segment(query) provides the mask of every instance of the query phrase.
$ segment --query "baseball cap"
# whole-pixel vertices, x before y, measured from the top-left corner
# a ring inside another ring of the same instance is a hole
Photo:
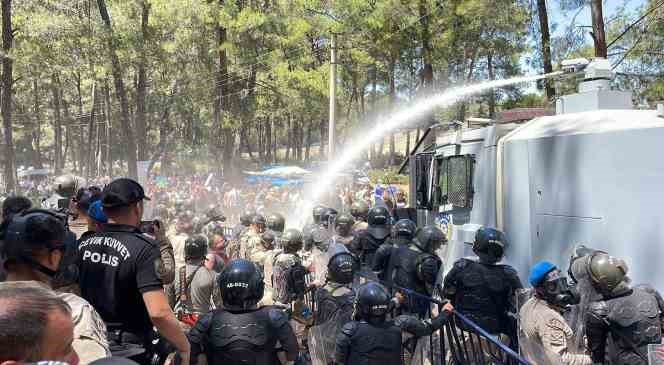
[[[102,196],[102,204],[104,208],[111,208],[124,206],[128,206],[142,200],[150,200],[145,194],[143,187],[137,181],[127,178],[120,178],[115,180],[114,180],[104,188]]]

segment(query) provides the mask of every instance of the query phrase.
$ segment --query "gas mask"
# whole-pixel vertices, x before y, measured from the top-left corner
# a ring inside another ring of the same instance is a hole
[[[563,307],[580,303],[580,296],[575,287],[569,285],[566,277],[561,275],[560,271],[556,269],[548,273],[542,282],[539,286],[539,291],[547,302],[556,306]]]

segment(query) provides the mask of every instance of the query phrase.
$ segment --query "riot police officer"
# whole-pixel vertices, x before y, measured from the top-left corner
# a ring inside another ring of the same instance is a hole
[[[313,248],[318,250],[319,254],[320,253],[327,251],[327,247],[333,235],[330,228],[334,225],[334,222],[338,213],[335,209],[331,208],[327,208],[320,214],[320,222],[318,226],[314,228],[311,232],[311,239],[313,243]]]
[[[158,243],[140,232],[138,228],[143,214],[143,200],[147,199],[141,185],[132,179],[121,178],[113,181],[104,188],[102,198],[103,209],[108,221],[101,232],[97,232],[80,241],[78,245],[79,281],[83,298],[89,301],[107,323],[114,323],[122,335],[116,340],[145,346],[148,350],[153,348],[153,327],[156,327],[160,335],[173,345],[186,360],[189,355],[189,344],[182,332],[167,300],[160,275],[162,264]],[[152,360],[146,356],[139,360],[143,363],[148,363]]]
[[[334,247],[334,251],[329,259],[327,267],[327,279],[324,286],[320,288],[316,291],[315,300],[317,306],[314,317],[314,325],[320,325],[328,321],[333,319],[342,324],[349,321],[352,310],[352,305],[354,298],[354,293],[350,286],[353,281],[355,273],[358,268],[358,264],[357,260],[345,246],[339,245]]]
[[[402,331],[419,337],[429,335],[445,324],[453,308],[449,303],[444,306],[441,314],[435,318],[423,321],[419,320],[412,316],[404,315],[398,316],[392,321],[388,321],[386,317],[391,308],[391,297],[383,286],[374,282],[369,282],[359,287],[354,304],[356,316],[353,321],[346,323],[337,338],[335,357],[335,364],[342,365],[368,365],[372,364],[401,365],[402,343]]]
[[[493,228],[482,227],[476,233],[472,248],[474,253],[479,257],[479,261],[463,258],[456,261],[444,280],[444,296],[452,301],[454,307],[492,335],[504,334],[509,336],[512,341],[512,345],[516,345],[516,325],[509,313],[515,313],[515,291],[523,287],[515,269],[508,265],[497,264],[502,259],[508,243],[503,233]]]
[[[207,268],[204,264],[208,248],[207,238],[202,235],[195,235],[188,238],[185,243],[185,255],[186,265],[180,268],[177,273],[173,285],[168,287],[169,300],[179,321],[185,325],[183,327],[191,326],[197,321],[200,316],[209,312],[215,307],[221,307],[221,299],[219,296],[219,292],[215,290],[215,284],[216,276],[215,272]]]
[[[284,232],[285,226],[285,220],[284,216],[279,213],[270,213],[266,218],[267,224],[267,229],[272,231],[279,235]]]
[[[57,210],[69,209],[69,200],[75,195],[77,188],[77,183],[76,179],[73,175],[66,174],[57,177],[53,184],[53,194],[42,202],[42,208],[46,209]]]
[[[355,218],[355,223],[353,227],[353,232],[364,230],[368,227],[367,220],[367,216],[369,211],[369,207],[367,203],[363,200],[359,200],[352,203],[350,211],[352,216]]]
[[[371,266],[373,262],[373,257],[377,249],[386,241],[390,234],[390,215],[388,210],[384,207],[375,207],[368,211],[367,221],[369,226],[366,230],[358,232],[352,245],[354,253],[360,257],[361,263],[365,265]]]
[[[400,287],[405,288],[426,296],[432,296],[442,263],[441,259],[436,255],[436,251],[446,242],[446,238],[442,231],[434,226],[425,226],[418,230],[415,238],[410,245],[404,244],[397,247],[394,251],[390,269],[392,277],[388,280]],[[416,296],[403,293],[407,300],[401,308],[403,312],[416,314],[423,316],[428,312],[429,303]]]
[[[251,225],[251,221],[255,213],[252,211],[246,211],[240,216],[240,220],[238,224],[233,227],[232,232],[232,240],[239,240],[243,232]]]
[[[282,251],[275,255],[273,261],[272,285],[274,292],[273,297],[275,302],[283,304],[288,304],[302,297],[306,288],[305,280],[306,270],[303,271],[302,260],[297,253],[303,248],[303,240],[302,235],[297,229],[289,229],[284,232],[281,239],[282,245]]]
[[[355,225],[355,220],[352,215],[346,213],[342,213],[337,216],[334,222],[335,231],[335,235],[331,238],[334,243],[339,243],[349,247],[354,237],[352,233],[353,226]]]
[[[581,365],[589,365],[593,363],[589,355],[582,353],[576,353],[573,344],[573,331],[562,314],[572,305],[578,304],[580,297],[574,288],[568,285],[567,279],[555,265],[546,261],[540,261],[532,267],[529,274],[529,281],[535,291],[534,295],[520,308],[519,314],[521,329],[523,335],[519,344],[525,356],[535,363],[550,364]]]
[[[252,218],[251,224],[248,230],[245,231],[240,240],[240,257],[251,260],[251,258],[256,250],[261,251],[265,250],[262,244],[262,235],[266,230],[266,220],[264,216],[256,213]]]
[[[288,316],[282,309],[271,306],[258,306],[257,304],[263,296],[264,282],[262,271],[249,260],[237,259],[229,262],[220,275],[217,282],[223,299],[223,309],[218,309],[201,317],[188,335],[191,346],[191,365],[198,364],[198,355],[204,354],[209,365],[239,365],[243,364],[270,365],[279,364],[276,344],[279,342],[286,355],[286,359],[290,363],[296,359],[298,352],[296,338],[288,322]],[[176,358],[176,365],[181,362]]]
[[[402,246],[408,247],[411,244],[416,232],[417,228],[415,223],[408,219],[400,219],[392,228],[391,238],[381,245],[376,252],[372,266],[372,270],[380,279],[386,281],[389,286],[392,281],[392,274],[394,270],[394,263],[389,264],[397,258],[392,258],[393,253]]]
[[[314,244],[312,234],[313,231],[320,226],[321,222],[321,217],[327,209],[327,207],[320,205],[318,205],[313,208],[312,213],[313,222],[305,226],[302,231],[303,236],[304,248],[308,251],[312,249]]]
[[[626,263],[620,259],[601,252],[596,252],[583,258],[587,275],[594,289],[601,295],[602,299],[591,303],[585,316],[586,334],[589,348],[594,363],[608,363],[621,365],[634,364],[642,365],[649,364],[647,344],[660,344],[662,340],[662,329],[664,325],[664,302],[660,294],[652,288],[644,285],[631,287],[627,276],[628,270]],[[607,340],[610,336],[611,340],[607,346]]]
[[[315,363],[330,364],[334,361],[335,340],[343,325],[350,321],[352,316],[355,294],[351,287],[358,264],[356,259],[344,245],[336,245],[330,248],[332,252],[327,265],[327,279],[324,286],[315,291],[315,306],[313,326],[311,327],[309,337],[313,340],[308,344]]]

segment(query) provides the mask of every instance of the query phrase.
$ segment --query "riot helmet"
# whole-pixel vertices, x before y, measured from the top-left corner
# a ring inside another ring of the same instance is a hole
[[[321,205],[317,205],[317,206],[313,208],[313,220],[314,224],[318,224],[321,223],[321,217],[327,208],[326,207]]]
[[[208,239],[204,235],[196,234],[198,235],[191,236],[186,239],[185,244],[184,251],[186,260],[195,260],[199,259],[201,260],[206,257],[208,246]]]
[[[337,234],[343,237],[349,236],[353,227],[355,223],[353,216],[347,213],[342,213],[336,217],[335,222],[335,227]]]
[[[335,245],[327,266],[328,269],[327,274],[328,279],[333,282],[343,284],[348,284],[353,281],[354,275],[359,266],[357,260],[348,250],[344,245]]]
[[[252,222],[253,216],[256,214],[252,211],[245,211],[240,217],[240,222],[243,226],[248,227]]]
[[[607,296],[618,291],[622,287],[627,286],[627,277],[628,269],[627,265],[623,260],[601,252],[597,252],[587,257],[587,270],[593,286],[602,295]]]
[[[329,227],[332,223],[333,225],[338,213],[336,209],[330,208],[326,208],[321,215],[320,220],[320,224],[324,225],[325,227]]]
[[[285,220],[284,216],[278,213],[273,213],[269,215],[268,215],[266,219],[267,223],[266,225],[268,229],[276,232],[283,233],[283,232],[285,228]]]
[[[574,287],[569,285],[567,279],[555,265],[546,261],[540,261],[531,268],[529,275],[529,281],[536,291],[537,295],[552,305],[562,308],[580,303],[580,296]]]
[[[503,232],[493,228],[481,227],[476,233],[472,248],[474,253],[478,255],[480,262],[491,264],[495,264],[503,258],[504,252],[508,245],[508,242]]]
[[[274,248],[274,245],[276,237],[274,231],[268,230],[261,234],[261,243],[265,249],[270,250]]]
[[[302,249],[303,245],[303,237],[301,232],[296,229],[287,229],[283,234],[280,239],[280,243],[285,253],[296,253]]]
[[[265,231],[266,225],[266,220],[264,216],[259,214],[255,214],[252,218],[251,224],[255,226],[258,233],[262,233]]]
[[[605,253],[607,252],[594,249],[586,246],[582,244],[576,246],[570,258],[570,263],[568,269],[568,275],[574,284],[575,283],[588,277],[588,272],[586,268],[586,257],[598,252]]]
[[[2,239],[3,243],[0,247],[0,255],[4,261],[4,265],[7,270],[12,263],[23,263],[44,274],[51,278],[56,278],[56,275],[61,276],[70,268],[69,263],[65,263],[65,259],[76,247],[76,239],[74,234],[66,230],[65,223],[66,216],[58,214],[47,210],[33,209],[14,215],[11,220],[3,223]],[[49,256],[49,261],[56,261],[49,267],[39,262],[40,255],[45,254],[51,255],[56,251],[60,253],[60,258]]]
[[[76,178],[72,175],[66,174],[57,177],[54,181],[54,191],[59,195],[66,198],[72,198],[76,192],[77,184]]]
[[[387,290],[381,285],[375,282],[367,282],[358,288],[358,289],[355,301],[355,316],[368,322],[374,324],[384,322],[387,314],[390,309],[390,302],[391,298]]]
[[[444,244],[447,243],[446,237],[440,229],[433,225],[429,225],[421,228],[417,230],[415,239],[414,240],[414,244],[423,251],[429,253],[433,254],[437,250]]]
[[[408,219],[400,219],[392,228],[392,235],[395,239],[398,238],[409,240],[412,240],[415,236],[417,228],[416,224],[412,220]]]
[[[208,222],[219,221],[217,222],[222,222],[226,221],[226,217],[220,212],[214,204],[210,204],[207,209],[205,215],[206,215],[206,219]]]
[[[367,220],[369,226],[383,226],[389,224],[390,214],[386,207],[380,206],[369,209]]]
[[[247,310],[255,307],[262,298],[264,293],[264,281],[263,272],[257,265],[250,261],[242,259],[234,259],[227,264],[219,275],[217,280],[220,290],[224,307],[231,310]]]
[[[364,221],[368,218],[367,217],[369,211],[369,207],[367,203],[363,200],[359,200],[354,202],[353,203],[350,210],[351,214],[356,220]]]

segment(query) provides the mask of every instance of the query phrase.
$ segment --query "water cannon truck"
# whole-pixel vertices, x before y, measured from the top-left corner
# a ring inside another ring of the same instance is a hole
[[[583,244],[625,259],[634,283],[649,283],[664,293],[664,114],[660,105],[657,110],[633,110],[631,92],[614,90],[610,86],[614,74],[607,59],[584,60],[579,59],[563,62],[561,74],[582,77],[577,93],[558,97],[555,106],[555,115],[539,117],[523,123],[502,123],[490,121],[445,124],[447,131],[438,133],[435,144],[421,148],[408,159],[411,207],[417,207],[419,225],[437,223],[446,231],[450,241],[442,254],[447,270],[457,258],[472,256],[471,243],[478,228],[482,226],[496,227],[506,232],[509,242],[504,261],[517,269],[524,283],[530,266],[540,260],[550,260],[565,271],[574,247]],[[440,124],[426,131],[434,133]]]

